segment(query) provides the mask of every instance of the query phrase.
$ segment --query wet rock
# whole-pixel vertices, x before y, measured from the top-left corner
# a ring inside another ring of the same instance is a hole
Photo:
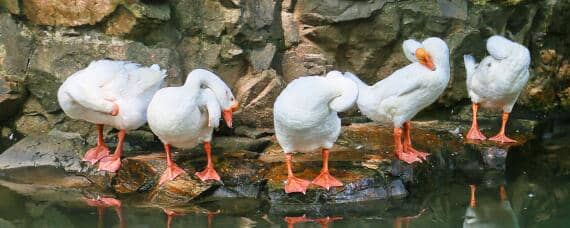
[[[66,133],[55,130],[47,134],[30,136],[26,137],[0,155],[0,169],[3,170],[27,167],[49,166],[63,169],[69,172],[80,172],[84,170],[81,160],[78,153],[85,150],[84,140],[77,133]]]
[[[25,0],[23,3],[24,12],[27,18],[34,23],[44,25],[61,25],[66,26],[93,25],[100,21],[105,17],[111,14],[116,8],[119,3],[119,0],[104,0],[100,1],[94,0],[80,1],[74,0],[58,1]]]

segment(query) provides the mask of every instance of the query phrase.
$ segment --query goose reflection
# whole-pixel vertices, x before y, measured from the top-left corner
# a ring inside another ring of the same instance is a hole
[[[121,201],[118,200],[113,198],[105,197],[99,197],[98,195],[98,197],[94,199],[90,199],[88,198],[84,200],[86,204],[92,207],[96,207],[97,208],[98,218],[97,227],[99,228],[106,227],[104,223],[104,215],[105,209],[109,207],[113,207],[117,216],[119,220],[119,226],[120,228],[124,228],[125,227],[125,223],[122,214],[122,206]]]
[[[517,219],[509,200],[504,186],[500,184],[499,191],[499,196],[500,202],[486,202],[482,203],[477,201],[476,196],[476,191],[477,187],[474,185],[470,185],[470,203],[466,210],[463,225],[464,228],[503,227],[516,228],[520,227]]]

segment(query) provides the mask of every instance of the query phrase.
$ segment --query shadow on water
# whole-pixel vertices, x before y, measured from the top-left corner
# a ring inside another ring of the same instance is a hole
[[[119,200],[101,196],[84,197],[80,192],[69,191],[58,196],[41,189],[26,189],[17,193],[6,187],[0,187],[0,227],[403,227],[565,227],[570,221],[570,186],[570,136],[570,120],[554,120],[555,122],[546,125],[544,134],[533,141],[509,151],[508,155],[499,151],[487,151],[476,158],[485,164],[485,169],[434,170],[420,174],[421,178],[409,186],[410,195],[404,199],[395,199],[314,207],[305,207],[293,214],[271,209],[265,201],[250,199],[223,199],[207,201],[181,208],[166,208],[146,207],[139,200],[128,198]],[[31,172],[27,175],[38,177],[42,174]],[[77,199],[64,200],[66,196]],[[11,186],[22,188],[26,186]]]

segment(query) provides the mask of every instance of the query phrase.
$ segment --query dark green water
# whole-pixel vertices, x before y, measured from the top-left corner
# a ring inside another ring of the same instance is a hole
[[[435,171],[431,173],[423,173],[423,181],[410,186],[410,196],[400,200],[389,200],[339,205],[327,207],[317,207],[294,214],[284,214],[277,208],[272,208],[266,203],[249,199],[238,199],[203,202],[198,205],[189,205],[184,214],[173,217],[171,227],[287,227],[286,217],[292,220],[305,214],[305,222],[295,223],[292,227],[472,227],[570,227],[570,130],[570,124],[556,124],[546,127],[545,133],[536,140],[515,150],[509,151],[504,168],[493,170],[481,170],[474,173]],[[167,227],[167,217],[161,208],[142,208],[136,200],[122,199],[123,205],[120,210],[110,207],[103,210],[88,206],[80,201],[69,202],[47,195],[36,197],[33,188],[24,196],[4,187],[0,187],[0,227]],[[474,208],[470,207],[470,185],[476,185],[476,203]],[[501,186],[506,190],[502,200],[500,190]],[[122,224],[119,220],[119,213],[122,218]],[[38,190],[37,195],[44,194]]]

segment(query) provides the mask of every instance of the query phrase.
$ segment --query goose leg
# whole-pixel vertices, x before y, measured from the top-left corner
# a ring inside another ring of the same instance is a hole
[[[159,185],[161,185],[168,181],[170,181],[174,179],[178,176],[186,172],[172,161],[171,154],[171,150],[170,145],[165,143],[164,145],[166,156],[167,163],[167,167],[164,172],[160,178],[159,183]]]
[[[404,123],[404,129],[403,127],[404,134],[404,138],[403,149],[405,153],[410,153],[423,160],[426,160],[427,156],[431,155],[430,154],[423,152],[419,151],[412,147],[411,136],[410,131],[411,133],[411,123],[412,122],[408,121]]]
[[[221,181],[220,177],[214,168],[214,167],[211,156],[211,146],[210,142],[204,142],[204,149],[206,153],[207,157],[207,164],[206,169],[200,172],[196,172],[196,176],[203,181],[210,180],[214,180]]]
[[[98,170],[101,171],[115,172],[120,168],[121,164],[121,158],[123,151],[124,142],[125,134],[125,129],[121,129],[118,134],[118,144],[116,149],[113,155],[107,156],[101,159],[99,163],[99,167]]]
[[[476,186],[474,185],[470,185],[470,206],[471,208],[475,208],[476,206]]]
[[[311,222],[314,220],[306,218],[306,217],[304,214],[303,216],[293,217],[285,217],[284,220],[286,222],[288,226],[286,227],[291,228],[293,228],[295,223],[296,224],[299,223]]]
[[[507,112],[503,112],[502,119],[502,123],[500,131],[496,136],[489,138],[489,140],[496,141],[502,143],[516,143],[517,141],[510,138],[505,135],[505,132],[506,124],[509,118],[509,113]]]
[[[477,113],[479,105],[480,104],[474,103],[472,105],[472,124],[471,128],[467,134],[466,137],[467,139],[476,140],[485,140],[486,138],[480,131],[478,126],[477,117]]]
[[[413,154],[404,151],[403,146],[401,141],[402,129],[403,128],[394,128],[394,132],[395,152],[396,156],[401,160],[407,163],[411,164],[415,162],[421,162],[422,160],[417,157]]]
[[[294,176],[292,169],[292,153],[286,153],[286,162],[288,174],[288,177],[284,187],[284,189],[286,193],[299,192],[305,194],[308,186],[309,186],[311,182],[307,180],[301,179]]]
[[[103,125],[101,124],[97,124],[98,137],[97,146],[93,148],[92,148],[86,152],[82,160],[83,161],[89,162],[93,165],[99,161],[102,158],[109,155],[109,150],[107,146],[105,145],[103,137]]]
[[[341,182],[331,175],[330,174],[328,167],[328,160],[330,152],[328,149],[322,149],[322,155],[323,163],[322,168],[320,174],[311,182],[314,184],[322,187],[328,190],[332,187],[339,187],[344,185]]]

